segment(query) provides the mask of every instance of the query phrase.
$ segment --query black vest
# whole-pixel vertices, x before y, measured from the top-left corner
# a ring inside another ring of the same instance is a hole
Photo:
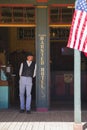
[[[35,62],[32,61],[31,65],[29,67],[27,63],[28,62],[23,62],[23,68],[21,76],[29,77],[33,77],[35,66]]]

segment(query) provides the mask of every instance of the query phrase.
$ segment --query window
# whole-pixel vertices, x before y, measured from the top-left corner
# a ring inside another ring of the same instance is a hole
[[[26,40],[31,39],[35,39],[35,28],[31,27],[32,28],[28,28],[24,27],[26,28],[19,27],[21,28],[17,28],[17,32],[18,36],[17,34],[19,40]]]
[[[27,8],[23,7],[1,7],[0,10],[0,22],[3,23],[31,23],[29,24],[34,23],[35,23],[35,8],[33,7],[25,7]]]
[[[53,40],[67,40],[69,36],[69,32],[70,28],[68,27],[63,27],[55,28],[51,27],[50,30],[50,39]]]
[[[51,7],[50,10],[50,22],[51,24],[56,23],[54,24],[59,23],[71,23],[72,19],[73,11],[74,13],[74,8],[62,7]]]

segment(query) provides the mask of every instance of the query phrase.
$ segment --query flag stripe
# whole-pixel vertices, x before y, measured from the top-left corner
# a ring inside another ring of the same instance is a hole
[[[83,14],[83,12],[79,10],[80,11],[76,10],[75,10],[72,23],[72,26],[71,26],[69,38],[67,47],[68,47],[80,50],[81,51],[86,51],[87,49],[84,48],[86,47],[85,44],[86,44],[85,41],[86,40],[87,42],[86,38],[87,40],[86,36],[87,38],[87,32],[86,34],[87,30],[87,24],[86,26],[87,22],[87,14],[85,11]]]
[[[86,30],[87,26],[86,26],[83,32],[84,35],[82,36],[80,42],[81,40],[80,48],[79,49],[80,51],[84,51],[85,47],[85,42],[87,34],[86,35]]]
[[[77,16],[77,11],[75,11],[74,14],[71,28],[69,38],[67,47],[73,48],[74,46],[76,48],[74,44],[75,43],[76,31],[78,21],[80,14],[80,13],[79,11]]]
[[[75,34],[74,43],[74,48],[77,49],[78,49],[79,45],[79,40],[82,26],[80,25],[81,21],[82,14],[81,11],[76,11],[76,18],[75,23],[76,21],[75,28],[75,32],[74,36]]]
[[[72,21],[72,25],[71,25],[69,37],[67,47],[73,48],[74,49],[78,49],[80,51],[87,52],[87,5],[86,0],[78,0],[76,3],[75,9]]]
[[[79,45],[80,43],[80,48],[79,49],[80,51],[84,51],[84,47],[83,49],[85,41],[87,35],[86,32],[87,27],[86,24],[86,20],[85,20],[87,16],[87,15],[84,11],[84,15],[83,13],[81,20],[82,18],[81,22],[82,21],[81,27],[82,25],[81,34],[79,38],[79,43],[80,41]]]

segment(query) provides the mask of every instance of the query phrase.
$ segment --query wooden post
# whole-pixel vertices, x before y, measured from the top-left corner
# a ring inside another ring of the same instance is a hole
[[[36,32],[36,53],[37,69],[36,84],[36,105],[37,111],[47,111],[49,107],[49,33],[48,18],[48,7],[46,6],[38,6],[36,12],[36,25],[37,23]]]

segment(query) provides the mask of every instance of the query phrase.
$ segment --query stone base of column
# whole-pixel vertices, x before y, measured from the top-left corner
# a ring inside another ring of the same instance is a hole
[[[73,130],[83,130],[82,124],[74,123],[73,129],[74,128]]]

